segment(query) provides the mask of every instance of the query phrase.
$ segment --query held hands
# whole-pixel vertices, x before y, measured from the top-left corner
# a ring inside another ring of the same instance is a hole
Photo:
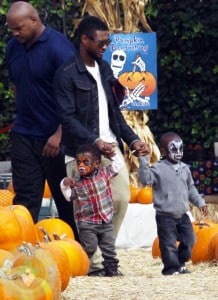
[[[136,141],[132,146],[133,149],[135,153],[134,154],[138,157],[148,155],[150,152],[148,145],[144,142],[140,141]]]
[[[100,151],[103,155],[110,159],[110,158],[114,156],[116,152],[115,145],[111,143],[106,142],[100,139],[97,139],[95,142],[95,143]]]
[[[75,182],[74,179],[66,177],[66,179],[65,177],[63,182],[64,186],[69,187],[74,187],[75,186]]]
[[[199,209],[202,216],[202,217],[206,217],[208,214],[208,209],[207,205],[200,207]]]

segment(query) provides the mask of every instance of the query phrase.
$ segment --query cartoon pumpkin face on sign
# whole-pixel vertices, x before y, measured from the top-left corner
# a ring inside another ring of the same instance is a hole
[[[144,89],[143,90],[140,94],[140,96],[145,96],[143,97],[150,96],[154,93],[157,83],[156,84],[156,80],[154,76],[151,72],[143,71],[131,71],[129,72],[125,72],[121,74],[118,78],[119,82],[130,90],[134,90],[139,84],[143,84],[144,85]]]

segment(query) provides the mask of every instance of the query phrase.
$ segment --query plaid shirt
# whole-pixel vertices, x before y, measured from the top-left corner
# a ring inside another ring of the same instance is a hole
[[[108,223],[112,219],[113,215],[113,210],[112,193],[110,181],[111,178],[117,175],[118,172],[122,165],[120,158],[115,155],[111,164],[105,167],[101,166],[92,177],[83,177],[78,180],[73,188],[66,187],[65,188],[61,182],[61,188],[66,200],[76,200],[76,214],[78,222],[85,222],[93,224],[101,224],[104,222]],[[71,189],[71,191],[68,190]]]

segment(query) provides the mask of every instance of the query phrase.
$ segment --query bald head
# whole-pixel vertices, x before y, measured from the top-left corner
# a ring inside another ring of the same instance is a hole
[[[18,1],[18,2],[13,3],[10,7],[6,16],[7,20],[8,18],[21,17],[27,17],[34,16],[36,19],[37,17],[39,18],[37,10],[30,4],[26,2],[22,1]]]
[[[19,42],[27,45],[27,47],[31,46],[38,38],[41,34],[43,31],[45,27],[42,23],[40,19],[39,15],[36,9],[30,4],[26,2],[22,1],[18,1],[18,2],[13,3],[10,7],[6,16],[6,20],[8,28],[11,30],[13,35],[17,38]]]

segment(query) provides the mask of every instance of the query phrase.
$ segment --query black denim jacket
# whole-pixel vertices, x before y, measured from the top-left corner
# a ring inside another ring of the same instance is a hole
[[[95,80],[87,70],[78,53],[69,61],[60,67],[56,73],[54,81],[54,89],[57,101],[60,107],[62,114],[63,138],[63,144],[65,149],[65,153],[74,157],[77,145],[85,143],[93,143],[99,136],[99,109],[97,84]],[[124,89],[113,75],[112,71],[109,65],[106,61],[102,60],[99,64],[100,71],[102,82],[108,102],[109,122],[111,130],[115,135],[119,144],[121,151],[123,151],[123,140],[129,147],[134,140],[139,140],[139,138],[127,124],[120,111],[119,105],[122,99]]]

